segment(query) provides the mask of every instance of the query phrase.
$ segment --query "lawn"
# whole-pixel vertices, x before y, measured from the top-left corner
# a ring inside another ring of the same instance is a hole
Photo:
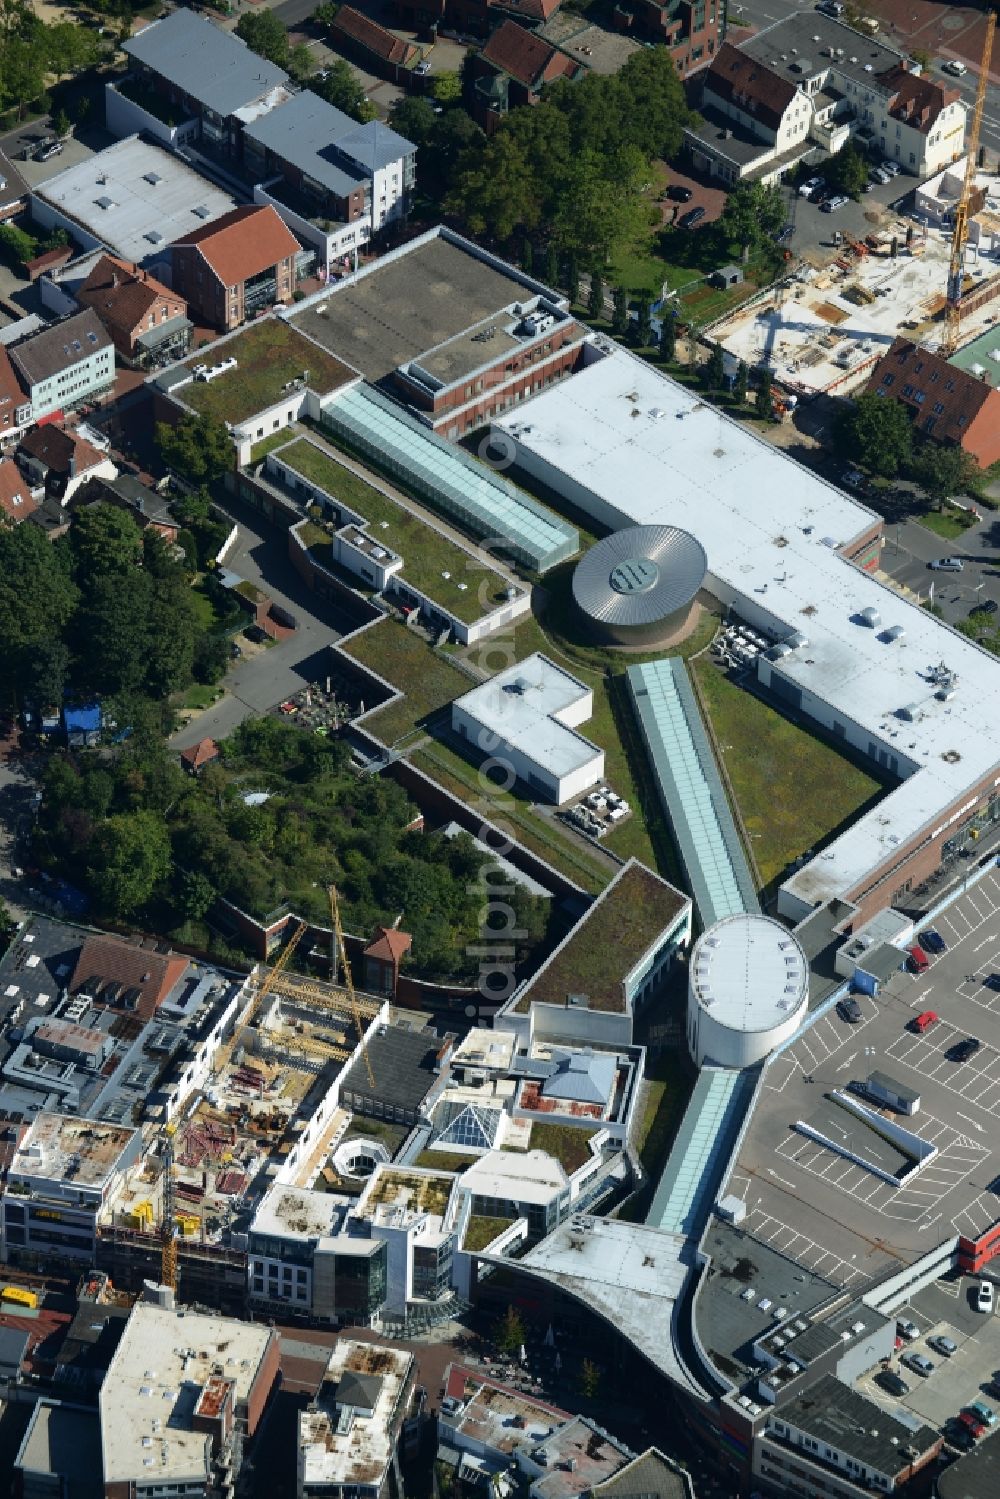
[[[269,452],[273,451],[282,446],[288,444],[291,439],[289,428],[282,428],[280,431],[274,432],[251,446],[250,464],[253,465],[263,460]]]
[[[691,1094],[694,1079],[680,1052],[663,1050],[656,1058],[647,1061],[643,1107],[632,1142],[648,1179],[638,1196],[625,1206],[621,1216],[629,1221],[640,1221],[646,1212]]]
[[[700,657],[691,668],[718,744],[724,747],[724,765],[764,887],[772,886],[785,872],[791,861],[821,844],[883,793],[883,783],[833,746],[728,679],[712,662]]]
[[[567,1125],[534,1122],[531,1127],[528,1149],[544,1151],[559,1161],[568,1175],[592,1159],[589,1142],[594,1131]]]
[[[223,689],[219,687],[199,684],[193,684],[184,694],[179,705],[182,709],[199,710],[207,708],[223,696]]]
[[[416,1167],[452,1172],[463,1172],[478,1159],[475,1155],[465,1153],[449,1152],[445,1150],[423,1149],[410,1164]]]
[[[955,539],[976,523],[970,512],[949,506],[939,511],[930,511],[917,517],[918,522],[944,539]]]
[[[454,698],[468,690],[472,684],[467,676],[446,658],[433,650],[424,639],[393,618],[387,618],[340,645],[347,654],[400,689],[406,695],[402,700],[387,705],[366,721],[366,726],[384,742],[390,745],[409,734],[428,716],[439,711]]]
[[[505,580],[483,568],[483,564],[435,529],[424,518],[416,516],[332,458],[309,440],[301,439],[284,450],[280,459],[368,521],[372,536],[403,557],[403,580],[466,623],[475,621],[485,612],[479,596],[484,577],[487,581],[488,607],[493,607],[496,595],[502,596]]]
[[[308,371],[308,387],[320,393],[331,391],[356,377],[353,371],[312,342],[283,320],[266,318],[247,327],[226,342],[214,358],[236,357],[237,367],[209,382],[195,380],[177,390],[178,397],[193,410],[216,420],[238,424],[280,402],[288,384]],[[189,371],[207,360],[202,352],[185,362]]]
[[[487,1245],[501,1233],[507,1229],[514,1220],[507,1217],[500,1217],[477,1214],[471,1214],[467,1224],[462,1248],[471,1252],[485,1249]]]

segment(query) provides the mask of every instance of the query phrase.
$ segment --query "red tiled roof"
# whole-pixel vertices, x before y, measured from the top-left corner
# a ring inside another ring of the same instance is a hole
[[[332,33],[340,33],[384,60],[394,64],[405,65],[418,49],[414,45],[405,41],[350,6],[341,6],[330,28]]]
[[[704,86],[718,97],[741,108],[752,117],[773,128],[777,128],[797,91],[795,85],[726,41],[722,45],[705,77]]]
[[[29,488],[15,463],[9,459],[2,459],[0,463],[0,511],[8,519],[16,523],[24,519],[39,507],[32,498]]]
[[[88,937],[81,950],[69,986],[71,992],[76,992],[86,987],[92,994],[95,987],[111,982],[139,991],[135,1010],[140,1018],[148,1020],[188,969],[188,958],[171,952],[161,953],[141,945],[140,940],[101,935]],[[101,999],[99,991],[94,997]]]
[[[248,205],[234,210],[175,241],[177,246],[196,246],[213,272],[225,286],[238,285],[296,254],[300,248],[298,242],[271,205]]]
[[[204,738],[194,745],[182,751],[180,757],[182,764],[190,770],[197,770],[217,757],[219,753],[218,745],[212,738]]]
[[[899,400],[913,410],[916,427],[937,440],[949,440],[961,444],[975,420],[990,402],[996,407],[996,421],[1000,424],[1000,392],[988,383],[948,363],[946,359],[903,337],[898,337],[876,366],[866,388],[868,393],[879,392]]]
[[[957,90],[945,87],[930,78],[916,75],[899,64],[879,77],[879,84],[895,91],[888,105],[889,114],[925,134],[932,128],[943,108],[961,97]]]
[[[397,965],[408,952],[412,944],[412,936],[395,928],[379,926],[370,941],[364,949],[364,956],[389,961]]]
[[[79,303],[91,307],[104,322],[128,332],[136,328],[157,302],[164,299],[179,300],[172,291],[147,273],[111,255],[102,255],[76,295]]]
[[[28,404],[28,398],[23,391],[5,346],[0,345],[0,433],[13,429],[15,415],[17,408]]]
[[[482,53],[483,58],[494,67],[528,87],[539,85],[549,65],[557,56],[556,49],[543,39],[511,20],[506,20],[491,36]]]

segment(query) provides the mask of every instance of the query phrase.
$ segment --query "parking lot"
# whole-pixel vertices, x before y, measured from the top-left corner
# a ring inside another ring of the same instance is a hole
[[[1000,970],[1000,874],[995,867],[968,889],[933,924],[948,947],[919,977],[901,969],[883,985],[877,999],[859,995],[860,1019],[853,1023],[831,1008],[772,1062],[765,1074],[760,1099],[727,1190],[745,1200],[748,1232],[813,1272],[853,1290],[912,1261],[955,1233],[976,1238],[1000,1218],[1000,992],[984,982]],[[831,1096],[879,1069],[920,1094],[917,1113],[907,1118],[874,1106],[873,1124],[881,1114],[935,1147],[934,1155],[915,1170],[912,1158]],[[957,1042],[974,1037],[982,1044],[963,1062],[949,1055]],[[917,1014],[933,1009],[941,1019],[921,1036],[912,1027]]]

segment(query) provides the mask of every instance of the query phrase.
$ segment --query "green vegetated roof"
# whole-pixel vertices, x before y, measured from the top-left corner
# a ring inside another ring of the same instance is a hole
[[[235,425],[281,401],[285,385],[309,371],[305,383],[318,394],[325,394],[357,378],[356,373],[280,318],[268,318],[253,324],[216,347],[198,352],[185,361],[185,367],[192,371],[196,365],[218,363],[233,356],[238,367],[208,382],[194,381],[177,391],[178,399],[197,412]]]
[[[686,898],[639,863],[629,863],[577,923],[571,934],[523,993],[515,1008],[525,1014],[535,1001],[564,1005],[569,994],[585,995],[587,1009],[624,1013],[625,1005],[623,980],[660,934],[670,927],[684,909]]]
[[[341,464],[308,439],[300,439],[279,451],[279,459],[366,519],[374,539],[403,557],[403,580],[467,624],[502,604],[507,580],[429,524]]]

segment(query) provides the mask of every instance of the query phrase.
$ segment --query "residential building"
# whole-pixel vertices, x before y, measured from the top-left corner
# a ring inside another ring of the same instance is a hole
[[[81,487],[96,478],[116,479],[119,470],[107,453],[73,431],[49,423],[35,428],[23,437],[17,449],[16,462],[37,498],[45,498],[65,507]]]
[[[321,275],[330,274],[338,262],[356,263],[357,250],[385,227],[406,218],[415,184],[416,152],[414,145],[378,120],[360,124],[307,89],[274,111],[247,125],[244,134],[244,160],[258,181],[254,199],[272,204],[303,243],[316,249]]]
[[[32,496],[30,486],[13,458],[2,458],[0,462],[0,513],[3,519],[14,524],[21,522],[38,509],[38,501]]]
[[[332,1351],[315,1399],[298,1417],[296,1499],[395,1499],[404,1492],[398,1457],[399,1436],[409,1413],[414,1386],[416,1365],[412,1354],[397,1347],[341,1339]]]
[[[451,731],[469,744],[473,754],[500,755],[520,781],[548,801],[560,806],[598,783],[604,774],[604,751],[575,730],[593,714],[593,693],[591,688],[538,651],[455,699],[451,706]]]
[[[561,78],[576,78],[586,71],[582,66],[535,33],[512,20],[504,20],[489,38],[481,52],[471,54],[470,68],[473,85],[471,104],[473,115],[488,134],[493,134],[510,109],[539,102],[543,85]]]
[[[330,27],[330,34],[334,45],[365,67],[379,75],[395,82],[402,82],[422,55],[421,49],[413,43],[399,37],[354,7],[341,5]]]
[[[244,1454],[257,1431],[279,1377],[280,1341],[275,1328],[141,1301],[135,1305],[99,1393],[104,1499],[171,1493],[190,1499],[207,1499],[238,1482]]]
[[[136,1012],[141,1019],[149,1019],[161,1006],[173,1003],[178,990],[189,974],[190,959],[143,939],[94,934],[87,936],[80,950],[68,982],[71,994],[87,994],[105,1004]]]
[[[785,1493],[852,1498],[875,1490],[885,1493],[894,1493],[934,1460],[944,1444],[941,1433],[915,1419],[904,1420],[828,1373],[770,1413],[755,1446],[754,1474]]]
[[[668,49],[678,74],[683,78],[710,62],[725,34],[725,7],[721,0],[618,0],[613,12],[613,21],[617,28],[647,43],[664,45]]]
[[[0,343],[0,448],[14,441],[32,420],[30,400],[27,399],[5,346]]]
[[[393,23],[403,28],[431,34],[434,27],[453,29],[462,35],[484,40],[489,37],[492,30],[506,19],[513,19],[533,29],[547,22],[559,11],[561,0],[392,0]]]
[[[371,383],[382,386],[434,432],[452,441],[574,371],[582,357],[584,330],[570,314],[566,298],[440,225],[307,299],[289,314],[291,320],[327,349],[351,360]],[[414,297],[414,287],[440,286],[441,295]],[[357,327],[365,328],[364,341],[354,335]]]
[[[980,376],[951,364],[944,356],[926,349],[907,338],[899,337],[875,367],[866,391],[900,401],[910,411],[915,431],[935,441],[959,446],[984,470],[1000,459],[1000,390],[990,383],[991,372],[983,368]]]
[[[47,229],[64,229],[82,249],[104,251],[132,266],[142,266],[163,283],[170,285],[170,243],[222,217],[236,208],[236,199],[190,166],[177,153],[133,134],[42,182],[32,193],[32,218]]]
[[[238,37],[188,9],[179,9],[148,25],[125,42],[122,47],[132,66],[132,77],[152,94],[148,110],[120,96],[116,106],[125,129],[134,132],[147,129],[163,116],[166,106],[174,106],[180,117],[191,122],[195,138],[207,148],[238,159],[242,153],[242,132],[246,125],[291,97],[287,73],[245,46]]]
[[[853,138],[863,147],[895,161],[910,176],[927,177],[961,156],[967,111],[958,91],[941,81],[921,76],[914,64],[886,44],[831,17],[812,11],[780,20],[736,46],[724,42],[701,80],[700,123],[686,129],[687,143],[696,167],[731,183],[742,179],[775,181],[805,156],[819,163]]]
[[[125,472],[113,478],[100,477],[87,489],[86,500],[100,501],[128,511],[141,531],[153,530],[169,545],[176,544],[180,524],[170,509],[170,498],[149,487],[133,474]]]
[[[326,1325],[369,1325],[386,1304],[389,1248],[385,1240],[351,1231],[351,1206],[357,1200],[328,1192],[275,1184],[263,1197],[250,1224],[247,1267],[249,1306],[273,1315],[301,1316]]]
[[[180,760],[183,768],[192,774],[196,774],[206,765],[211,763],[219,757],[219,745],[211,738],[203,738],[193,745],[181,751]]]
[[[111,339],[94,312],[89,309],[63,319],[23,339],[9,348],[10,359],[30,399],[32,419],[36,422],[47,416],[72,409],[84,403],[99,401],[111,391],[115,375],[114,347]]]
[[[139,1130],[45,1111],[37,1114],[13,1156],[0,1197],[3,1259],[18,1263],[50,1259],[94,1264],[98,1215],[111,1203],[122,1182],[122,1172],[141,1156],[142,1140]]]
[[[184,355],[190,345],[192,329],[184,299],[141,268],[109,255],[102,255],[75,295],[78,302],[93,309],[111,336],[118,356],[126,363],[142,368]]]
[[[173,283],[186,300],[194,315],[223,331],[231,331],[266,307],[291,300],[295,284],[295,264],[300,245],[272,205],[238,207],[218,220],[183,235],[172,244]]]

